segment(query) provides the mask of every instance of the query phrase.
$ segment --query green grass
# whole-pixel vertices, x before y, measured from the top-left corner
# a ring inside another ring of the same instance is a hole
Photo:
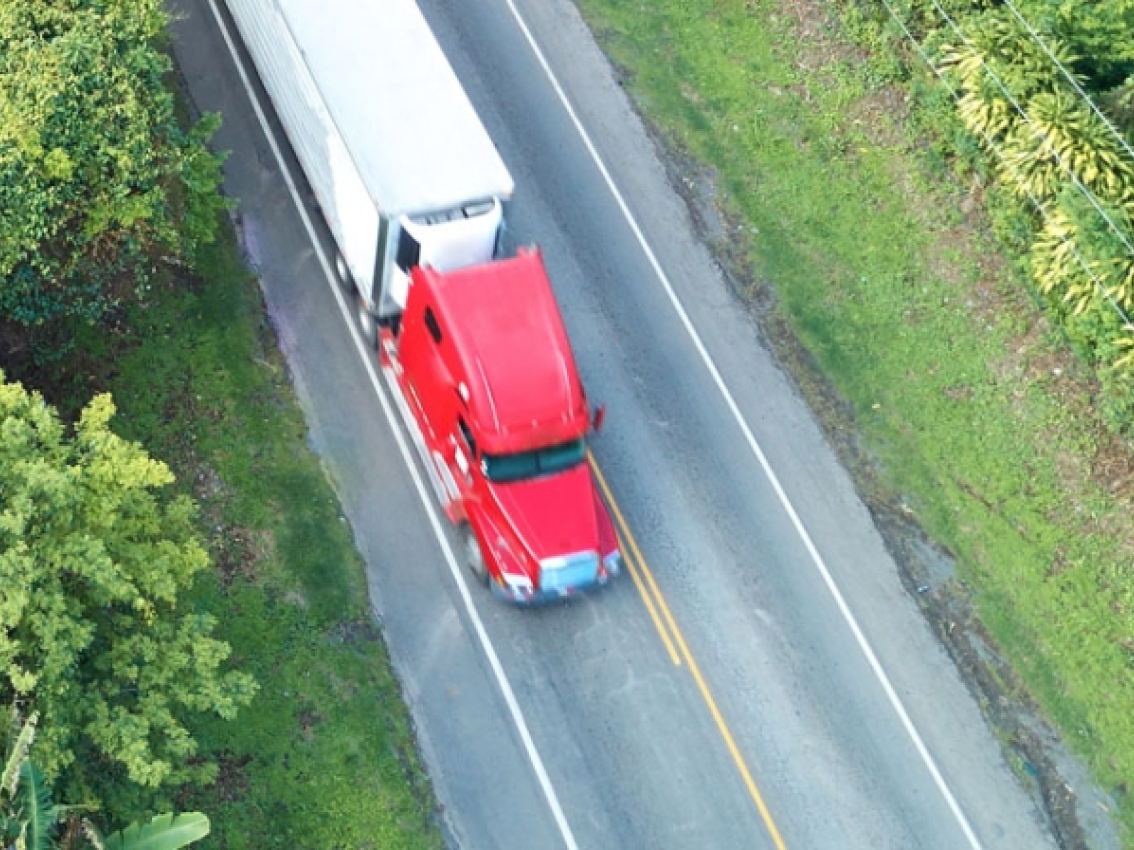
[[[1116,444],[1099,425],[1073,363],[1051,336],[1022,287],[1017,265],[993,242],[979,216],[962,210],[966,196],[941,166],[941,144],[918,136],[915,114],[908,117],[902,88],[886,83],[895,76],[892,56],[871,62],[824,18],[828,7],[783,3],[775,0],[653,0],[649,3],[580,0],[580,6],[610,56],[627,75],[629,92],[670,145],[717,170],[726,213],[746,222],[753,237],[738,249],[751,281],[769,281],[784,319],[853,412],[890,500],[910,504],[925,529],[957,555],[959,573],[984,622],[1036,698],[1119,801],[1126,830],[1134,830],[1134,812],[1125,787],[1134,777],[1134,551],[1127,504],[1105,491],[1094,474]]]
[[[220,764],[215,785],[181,792],[175,799],[136,799],[131,807],[204,811],[212,820],[212,837],[200,846],[231,848],[421,848],[441,846],[432,790],[418,757],[409,718],[380,633],[371,623],[363,566],[319,461],[305,446],[306,428],[266,320],[258,286],[245,269],[226,228],[226,239],[202,253],[198,278],[155,286],[145,308],[133,311],[117,334],[86,334],[80,360],[59,364],[65,410],[77,410],[97,388],[111,390],[119,409],[114,428],[172,465],[180,486],[201,504],[201,533],[213,552],[216,569],[198,585],[190,603],[217,616],[219,636],[232,644],[232,664],[254,675],[261,689],[233,723],[202,717],[191,724],[203,756]]]

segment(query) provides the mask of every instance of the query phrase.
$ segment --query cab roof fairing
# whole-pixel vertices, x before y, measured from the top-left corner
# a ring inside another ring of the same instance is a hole
[[[463,388],[458,387],[483,452],[505,454],[539,448],[585,436],[589,422],[588,407],[567,335],[538,249],[521,249],[516,257],[445,273],[417,266],[412,272],[413,286],[425,287],[427,298],[452,349]]]

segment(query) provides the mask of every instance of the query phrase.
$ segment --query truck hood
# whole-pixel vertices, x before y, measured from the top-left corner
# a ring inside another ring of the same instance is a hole
[[[522,542],[536,560],[588,551],[597,552],[599,545],[598,522],[590,472],[586,463],[580,463],[572,469],[549,476],[511,483],[489,483],[489,489],[502,512],[519,535]]]

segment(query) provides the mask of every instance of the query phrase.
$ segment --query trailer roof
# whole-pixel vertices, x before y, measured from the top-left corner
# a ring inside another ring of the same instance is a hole
[[[440,211],[471,201],[510,195],[515,184],[414,0],[278,0],[279,8],[314,77],[331,114],[377,206],[390,215]]]
[[[463,366],[470,415],[476,422],[483,450],[492,453],[508,453],[563,442],[584,435],[588,425],[587,405],[563,322],[538,250],[521,250],[517,257],[446,273],[417,266],[413,271],[415,284],[422,283],[429,288],[436,313]]]

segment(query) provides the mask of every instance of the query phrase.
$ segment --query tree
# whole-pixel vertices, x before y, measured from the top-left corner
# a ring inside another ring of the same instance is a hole
[[[226,204],[218,192],[220,160],[208,152],[203,143],[219,124],[213,115],[187,133],[179,126],[172,97],[162,78],[172,70],[169,58],[156,47],[167,22],[160,0],[0,0],[0,211],[0,319],[31,327],[69,316],[95,322],[113,305],[143,295],[157,265],[166,260],[186,257],[199,242],[212,240],[217,214]]]
[[[98,850],[178,850],[208,835],[210,828],[208,817],[199,813],[157,815],[147,824],[135,824],[104,838],[88,820],[79,814],[79,807],[56,804],[42,775],[28,756],[39,719],[35,713],[23,720],[13,708],[13,728],[15,735],[8,749],[0,779],[0,840],[6,850],[45,850],[52,847],[61,850],[79,850],[83,847],[92,847]]]
[[[1029,25],[1044,37],[1055,36],[1067,43],[1079,58],[1075,64],[1086,76],[1089,87],[1096,91],[1106,89],[1118,84],[1134,71],[1134,0],[1095,0],[1091,2],[1067,2],[1063,0],[1014,0],[1014,4]]]
[[[1134,73],[1120,85],[1106,93],[1103,99],[1103,104],[1110,116],[1121,130],[1128,141],[1134,140]]]
[[[43,399],[6,380],[0,371],[0,699],[24,703],[41,717],[34,759],[52,780],[67,769],[101,780],[120,774],[145,787],[211,778],[210,766],[189,763],[197,748],[184,723],[192,712],[212,712],[229,719],[252,698],[256,685],[248,675],[221,668],[231,649],[212,635],[213,619],[190,609],[182,596],[209,560],[193,529],[194,506],[187,497],[161,498],[173,477],[167,467],[109,429],[114,407],[108,395],[94,398],[70,434]]]

